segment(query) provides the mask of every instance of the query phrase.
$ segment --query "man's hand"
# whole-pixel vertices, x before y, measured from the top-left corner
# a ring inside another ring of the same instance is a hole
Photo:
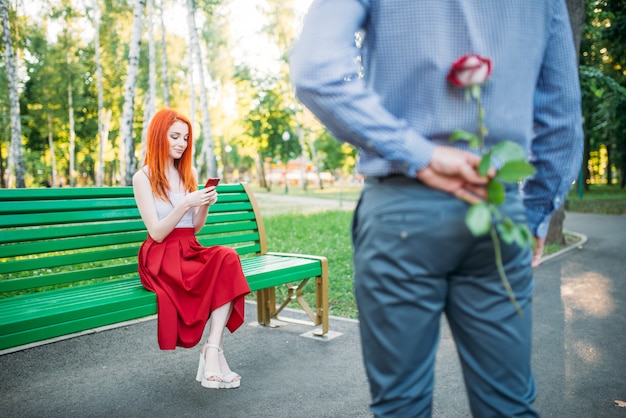
[[[535,237],[535,247],[533,251],[533,255],[531,265],[533,268],[539,266],[540,262],[541,262],[544,249],[545,246],[546,238],[539,238]]]
[[[449,147],[436,146],[430,164],[416,173],[416,177],[423,183],[428,186],[451,194],[471,204],[480,202],[486,198],[486,191],[485,187],[489,180],[488,178],[496,173],[490,172],[487,177],[480,176],[477,170],[480,161],[480,157],[468,152]]]

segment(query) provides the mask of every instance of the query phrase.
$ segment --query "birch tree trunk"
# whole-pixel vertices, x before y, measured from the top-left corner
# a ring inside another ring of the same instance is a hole
[[[202,125],[203,139],[200,154],[200,158],[201,164],[197,167],[200,177],[204,176],[217,177],[217,171],[213,139],[211,133],[211,126],[208,103],[208,95],[204,78],[204,66],[202,60],[202,55],[195,22],[195,5],[193,0],[187,0],[187,19],[189,28],[191,49],[193,53],[198,70],[199,81],[200,85],[200,101],[202,117]],[[191,67],[189,71],[194,71]]]
[[[165,33],[164,15],[163,14],[165,0],[161,0],[161,4],[159,16],[160,16],[161,42],[161,54],[162,66],[161,70],[162,74],[163,97],[164,103],[164,107],[169,108],[169,83],[167,69],[167,47]]]
[[[105,134],[104,123],[103,85],[103,83],[99,30],[100,24],[100,8],[97,0],[93,0],[92,4],[93,10],[94,33],[97,91],[97,104],[98,108],[97,112],[98,124],[98,136],[99,140],[98,151],[98,160],[96,178],[96,187],[102,187],[104,183],[104,151],[108,138]]]
[[[120,123],[120,169],[124,185],[131,185],[132,181],[132,177],[136,169],[134,142],[133,133],[134,107],[134,103],[139,64],[141,35],[142,31],[143,12],[146,4],[146,0],[136,0],[133,15],[133,25],[131,34],[127,73],[124,91],[124,100],[123,111]]]
[[[149,109],[150,107],[150,103],[152,100],[151,96],[151,92],[152,91],[148,90],[145,96],[143,117],[142,132],[141,142],[140,149],[140,161],[139,165],[141,166],[145,159],[146,151],[147,133],[151,117],[152,117],[153,113],[151,114]]]
[[[52,123],[52,116],[48,111],[47,115],[48,131],[48,141],[51,163],[50,161],[51,167],[51,173],[52,177],[51,182],[51,187],[55,188],[58,184],[56,164],[55,147],[53,134]]]
[[[0,20],[2,23],[2,38],[3,42],[6,72],[8,83],[8,87],[10,110],[10,115],[11,137],[8,159],[7,182],[8,188],[13,185],[17,188],[25,188],[25,165],[22,152],[21,135],[21,126],[19,100],[16,65],[11,33],[9,23],[8,0],[0,0]]]
[[[149,69],[149,88],[146,95],[144,110],[140,154],[140,164],[142,164],[145,157],[146,149],[147,130],[150,122],[153,116],[156,112],[156,57],[154,36],[153,23],[153,0],[147,0],[147,20],[149,55],[148,63]]]
[[[4,158],[2,154],[2,144],[0,141],[0,188],[5,188],[7,187],[5,175],[5,168],[3,162]],[[10,134],[9,130],[5,129],[4,128],[3,133],[1,140],[3,142],[10,143]],[[6,117],[6,113],[2,112],[2,126],[10,126],[8,121]]]
[[[74,119],[73,98],[72,79],[73,78],[69,77],[67,90],[68,92],[68,101],[69,135],[69,183],[70,187],[75,187],[75,172],[76,174],[75,165],[75,123]]]
[[[296,133],[301,148],[300,165],[302,187],[305,192],[308,188],[308,180],[306,166],[306,142],[304,137],[302,128],[296,116],[295,120],[296,126]]]
[[[197,127],[196,118],[196,99],[196,90],[194,77],[193,72],[194,62],[193,51],[189,48],[188,57],[189,62],[188,65],[188,77],[189,89],[190,111],[189,119],[195,132]],[[196,163],[197,168],[201,166],[200,156],[197,152],[197,141],[194,140],[193,144],[192,153],[193,156],[197,156]]]

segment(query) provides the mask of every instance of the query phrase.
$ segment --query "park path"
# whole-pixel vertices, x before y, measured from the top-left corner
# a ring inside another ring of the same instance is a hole
[[[295,196],[287,194],[282,195],[273,193],[255,192],[254,195],[261,209],[262,216],[270,216],[279,214],[294,213],[311,213],[328,210],[353,210],[356,205],[356,201],[349,201],[303,196]]]
[[[256,306],[247,302],[245,323],[236,333],[224,335],[231,366],[243,376],[242,387],[236,390],[204,390],[195,380],[198,349],[161,351],[156,342],[156,320],[149,320],[18,351],[0,356],[0,415],[9,418],[33,417],[62,418],[72,417],[141,418],[181,416],[189,417],[322,418],[346,417],[369,418],[369,391],[362,363],[357,321],[332,316],[330,327],[336,337],[331,339],[310,338],[308,327],[286,323],[277,328],[265,328],[256,324]],[[626,418],[626,393],[626,250],[626,215],[596,215],[566,213],[565,228],[583,234],[588,238],[585,244],[542,263],[535,271],[533,366],[537,380],[538,396],[536,405],[543,418]],[[443,319],[443,329],[437,358],[433,418],[462,418],[470,416],[453,340]],[[338,203],[271,197],[264,202],[284,207],[327,208],[339,208]],[[285,314],[302,318],[302,313],[291,311]]]

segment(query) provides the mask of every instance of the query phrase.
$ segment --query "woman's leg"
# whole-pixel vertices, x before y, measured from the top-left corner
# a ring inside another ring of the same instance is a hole
[[[240,375],[234,375],[227,362],[222,349],[223,343],[223,335],[226,324],[232,312],[232,301],[212,311],[207,344],[214,345],[220,347],[219,353],[217,350],[205,350],[205,373],[214,370],[219,370],[223,377],[230,382],[240,381]]]

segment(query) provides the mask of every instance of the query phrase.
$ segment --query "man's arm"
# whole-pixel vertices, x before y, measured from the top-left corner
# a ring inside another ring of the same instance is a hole
[[[544,238],[547,234],[551,213],[561,205],[580,169],[582,159],[583,141],[581,109],[581,98],[577,59],[567,9],[564,1],[554,1],[555,7],[551,24],[551,32],[537,85],[534,102],[535,107],[534,118],[535,136],[531,145],[531,161],[535,167],[537,173],[525,183],[523,190],[529,225],[531,232],[540,238]]]
[[[359,77],[360,67],[357,59],[359,52],[355,43],[355,34],[361,30],[368,16],[367,2],[355,0],[321,0],[313,3],[305,18],[302,31],[292,50],[290,58],[292,83],[295,87],[297,96],[333,134],[338,139],[349,143],[360,149],[380,155],[389,161],[402,162],[406,167],[406,175],[414,177],[417,170],[424,168],[430,162],[434,149],[432,143],[409,126],[406,122],[395,117],[382,105],[380,97]]]

